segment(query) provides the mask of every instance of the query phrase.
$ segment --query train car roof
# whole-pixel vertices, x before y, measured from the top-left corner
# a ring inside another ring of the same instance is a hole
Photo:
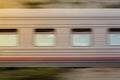
[[[112,17],[110,16],[116,17],[120,16],[120,9],[0,9],[0,17],[105,17],[103,16],[108,17]]]

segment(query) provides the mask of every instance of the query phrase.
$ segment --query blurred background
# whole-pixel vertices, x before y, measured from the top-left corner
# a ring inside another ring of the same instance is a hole
[[[0,3],[0,8],[120,8],[120,0],[1,0]]]
[[[55,68],[50,67],[30,68],[25,68],[1,67],[0,70],[0,80],[107,80],[119,80],[120,78],[119,73],[120,75],[120,68],[76,68],[59,68],[53,67]],[[0,0],[0,9],[17,8],[22,8],[33,9],[40,8],[38,9],[45,8],[84,8],[82,9],[87,8],[120,8],[120,0]]]

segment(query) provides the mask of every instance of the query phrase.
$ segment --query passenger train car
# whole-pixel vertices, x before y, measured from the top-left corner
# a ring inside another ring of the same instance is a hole
[[[118,9],[1,9],[0,12],[0,66],[3,67],[3,66],[10,67],[33,67],[37,66],[44,67],[84,67],[105,66],[120,66],[120,10]]]

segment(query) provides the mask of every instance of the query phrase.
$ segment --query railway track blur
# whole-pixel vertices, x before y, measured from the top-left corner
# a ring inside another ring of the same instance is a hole
[[[119,77],[120,73],[120,68],[106,68],[102,67],[104,68],[78,68],[70,69],[61,75],[60,74],[60,79],[57,80],[120,80],[120,75]]]

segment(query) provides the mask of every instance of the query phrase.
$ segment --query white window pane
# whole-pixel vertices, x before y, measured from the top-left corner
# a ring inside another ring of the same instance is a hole
[[[120,34],[109,34],[109,45],[120,45]]]
[[[89,34],[72,34],[72,45],[75,46],[89,46],[91,43],[91,35]]]
[[[54,34],[35,34],[35,45],[38,46],[54,46],[55,42],[54,40],[55,36]]]
[[[15,34],[0,34],[0,46],[17,46],[17,35]]]

